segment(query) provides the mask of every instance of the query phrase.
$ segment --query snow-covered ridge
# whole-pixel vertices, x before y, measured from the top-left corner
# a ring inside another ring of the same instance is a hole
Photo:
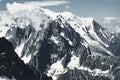
[[[109,55],[113,55],[110,51],[105,48],[105,47],[109,47],[109,45],[102,40],[102,39],[96,31],[99,31],[100,34],[102,34],[102,37],[107,40],[110,41],[108,38],[109,35],[110,37],[109,33],[108,35],[104,29],[103,31],[103,29],[100,25],[96,25],[97,22],[93,19],[95,18],[90,17],[88,18],[82,18],[75,15],[69,12],[62,12],[64,13],[59,13],[59,15],[61,15],[64,20],[62,18],[63,22],[65,22],[69,23],[74,30],[80,34],[80,36],[86,40],[84,44],[85,44],[86,47],[89,46],[100,49],[100,51],[103,51],[109,54]],[[86,43],[87,41],[87,45]],[[99,48],[98,46],[99,44]]]

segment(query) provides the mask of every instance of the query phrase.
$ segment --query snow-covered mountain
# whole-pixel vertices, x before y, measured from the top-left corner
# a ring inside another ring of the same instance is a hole
[[[25,6],[25,10],[23,7],[20,10],[14,11],[14,5],[15,5],[16,8],[16,3],[12,6],[8,5],[9,7],[8,11],[4,12],[1,13],[0,22],[0,36],[6,37],[13,45],[15,51],[18,55],[24,62],[26,64],[35,68],[35,70],[42,74],[42,75],[47,74],[45,75],[50,76],[55,80],[107,80],[119,80],[120,78],[120,74],[119,76],[120,70],[120,65],[119,61],[120,59],[118,55],[117,57],[115,52],[114,54],[111,48],[111,43],[113,42],[114,38],[114,34],[106,30],[100,25],[92,18],[81,18],[69,12],[67,12],[59,13],[51,11],[50,10],[37,7],[33,8]]]
[[[65,20],[66,21],[70,24],[75,31],[80,34],[81,37],[85,39],[86,44],[84,43],[87,48],[88,45],[91,49],[92,53],[96,53],[94,55],[97,53],[104,54],[114,55],[108,50],[107,49],[109,46],[109,42],[111,42],[112,33],[111,33],[103,28],[104,27],[100,27],[102,26],[100,25],[92,18],[81,18],[72,14],[73,13],[65,12],[60,14],[62,15],[62,16]]]

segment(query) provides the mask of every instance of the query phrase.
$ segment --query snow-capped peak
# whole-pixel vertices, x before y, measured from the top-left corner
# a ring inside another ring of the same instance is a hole
[[[62,23],[66,23],[65,22],[69,24],[75,31],[79,33],[81,37],[85,39],[85,42],[87,42],[87,44],[88,44],[87,46],[86,43],[84,43],[86,47],[88,46],[88,45],[92,47],[95,48],[99,48],[100,50],[101,51],[105,52],[110,55],[112,55],[112,53],[104,47],[108,47],[108,44],[106,43],[102,40],[104,38],[107,40],[108,39],[105,31],[102,27],[98,24],[97,23],[94,19],[94,18],[91,17],[87,18],[81,18],[73,14],[68,12],[63,12],[65,13],[60,13],[60,17],[58,18],[61,18],[62,22]],[[102,34],[102,38],[101,37],[100,35]],[[95,50],[94,54],[96,52]],[[99,44],[99,47],[98,46]]]
[[[11,19],[15,20],[15,22],[13,24],[22,28],[25,28],[26,26],[33,25],[33,27],[37,30],[41,29],[40,28],[40,25],[46,25],[47,27],[47,23],[48,24],[50,20],[48,15],[43,12],[40,7],[38,8],[37,6],[33,5],[32,6],[27,4],[26,5],[21,3],[18,3],[14,2],[13,4],[9,4],[8,2],[7,7],[7,9],[11,16]]]
[[[94,18],[90,17],[86,18],[82,18],[75,15],[70,12],[65,12],[59,13],[46,9],[41,8],[37,6],[32,5],[32,6],[27,4],[27,5],[20,3],[14,3],[12,4],[7,4],[7,8],[9,12],[10,12],[12,16],[11,17],[16,19],[16,18],[18,19],[17,22],[14,23],[14,26],[18,26],[22,28],[24,28],[28,26],[28,25],[32,25],[37,31],[41,29],[40,25],[43,25],[48,26],[51,20],[55,20],[59,18],[61,19],[61,23],[66,27],[70,25],[75,31],[79,33],[81,37],[85,39],[85,41],[83,41],[88,43],[87,47],[89,45],[95,46],[96,43],[98,45],[105,45],[105,48],[107,44],[103,42],[96,32],[95,29],[96,26],[94,24],[95,21]],[[101,32],[103,35],[103,32],[101,28]],[[104,47],[101,48],[104,49]],[[20,9],[15,9],[18,8]],[[97,26],[99,26],[98,24]],[[93,44],[94,42],[95,44]]]

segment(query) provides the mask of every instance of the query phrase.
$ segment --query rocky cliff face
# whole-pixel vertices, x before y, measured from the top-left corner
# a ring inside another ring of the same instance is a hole
[[[119,62],[120,58],[119,60],[120,57],[112,57],[114,56],[110,57],[112,56],[107,57],[93,56],[92,55],[87,53],[88,52],[84,52],[81,56],[80,58],[79,56],[79,64],[80,66],[78,68],[70,69],[65,73],[61,75],[60,76],[58,79],[59,80],[73,80],[71,79],[75,80],[73,79],[80,80],[119,80],[120,78],[120,74],[119,76],[120,70],[119,72],[120,68],[119,69],[120,64]]]

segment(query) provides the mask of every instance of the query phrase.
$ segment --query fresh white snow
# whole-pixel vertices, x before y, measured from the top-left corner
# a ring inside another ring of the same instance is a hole
[[[17,47],[15,50],[15,51],[18,55],[20,58],[22,54],[21,55],[24,45],[26,44],[22,43],[18,46]]]
[[[25,56],[21,58],[24,62],[25,64],[29,63],[31,59],[31,55],[27,56],[26,54]]]
[[[80,67],[79,62],[79,57],[77,57],[74,55],[72,55],[71,60],[67,66],[69,69],[73,69],[74,71],[75,68],[79,68]]]

